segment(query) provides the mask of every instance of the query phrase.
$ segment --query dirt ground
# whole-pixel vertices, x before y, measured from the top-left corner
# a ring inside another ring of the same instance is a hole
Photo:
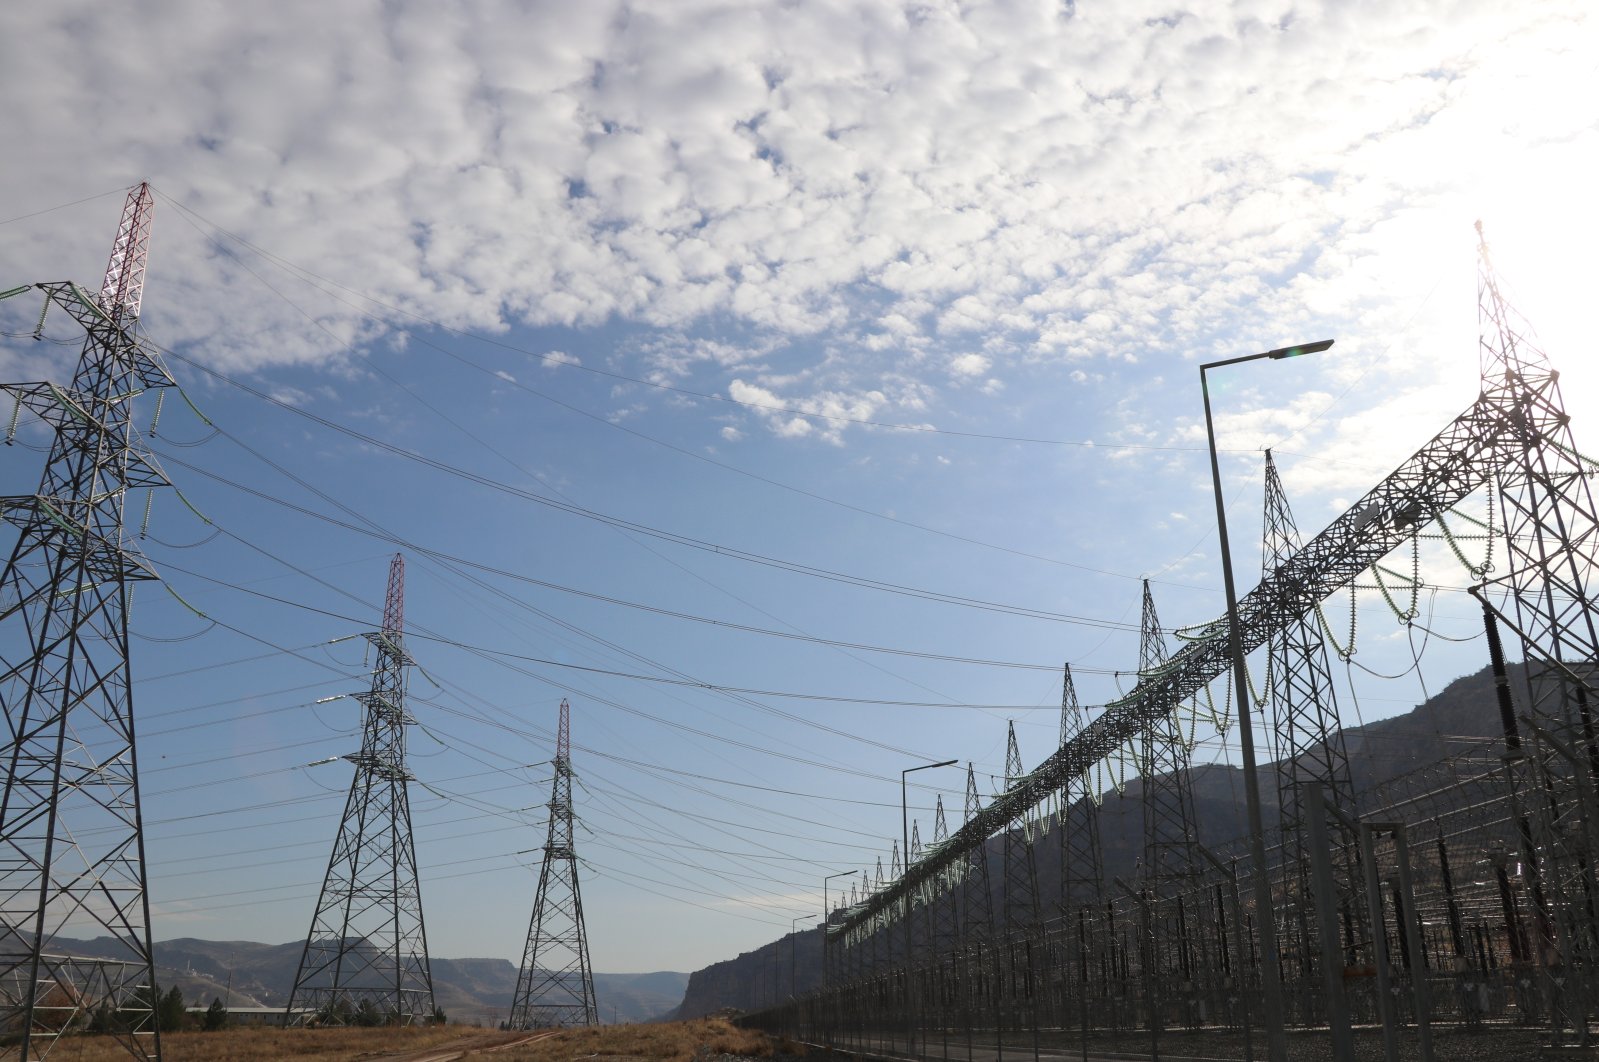
[[[506,1032],[458,1026],[405,1029],[234,1029],[217,1032],[180,1032],[162,1037],[166,1062],[276,1062],[283,1059],[308,1059],[317,1062],[749,1062],[795,1062],[806,1053],[804,1046],[737,1028],[722,1019],[534,1032]],[[1489,1026],[1471,1032],[1450,1026],[1434,1030],[1435,1062],[1528,1062],[1565,1057],[1541,1051],[1545,1040],[1526,1030]],[[1167,1032],[1159,1040],[1160,1057],[1170,1062],[1184,1059],[1240,1062],[1247,1057],[1242,1035],[1217,1031]],[[73,1036],[62,1039],[50,1056],[52,1062],[123,1062],[130,1056],[116,1041],[106,1037]],[[1090,1058],[1149,1059],[1152,1045],[1146,1036],[1091,1036],[1088,1045]],[[1326,1034],[1290,1033],[1289,1052],[1291,1062],[1333,1062]],[[1040,1044],[1042,1062],[1078,1062],[1083,1047],[1075,1037],[1056,1036]],[[1363,1029],[1356,1033],[1357,1057],[1363,1062],[1383,1062],[1383,1046],[1379,1030]],[[1406,1062],[1419,1062],[1421,1055],[1413,1029],[1400,1032],[1400,1057]],[[1005,1044],[1005,1062],[1032,1062],[1032,1044]],[[950,1062],[966,1062],[964,1049],[952,1041]],[[1257,1035],[1252,1046],[1255,1059],[1265,1059],[1264,1041]],[[975,1052],[976,1062],[992,1062],[993,1047]]]
[[[162,1035],[165,1062],[277,1062],[284,1059],[308,1059],[314,1062],[456,1062],[463,1059],[496,1062],[707,1062],[719,1056],[773,1060],[774,1054],[802,1054],[801,1048],[772,1041],[762,1034],[738,1030],[719,1018],[699,1021],[535,1032],[508,1032],[450,1025],[413,1028],[296,1029],[238,1028],[212,1032],[181,1032]],[[79,1036],[62,1037],[50,1054],[51,1062],[127,1062],[128,1049],[109,1036]]]

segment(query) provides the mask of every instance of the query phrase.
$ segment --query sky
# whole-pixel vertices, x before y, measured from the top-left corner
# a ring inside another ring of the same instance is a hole
[[[164,578],[134,591],[132,651],[155,938],[303,940],[351,776],[359,732],[365,632],[378,624],[389,556],[406,553],[414,828],[432,954],[520,958],[536,880],[558,702],[571,700],[583,897],[594,966],[602,971],[693,970],[819,920],[824,876],[891,862],[903,768],[954,757],[974,765],[985,800],[1002,786],[1008,720],[1031,767],[1057,747],[1062,662],[1091,706],[1133,686],[1143,578],[1168,629],[1205,622],[1224,609],[1197,365],[1291,343],[1335,337],[1324,355],[1223,369],[1211,377],[1231,533],[1243,583],[1258,578],[1263,449],[1273,449],[1302,532],[1312,535],[1465,408],[1478,392],[1474,221],[1482,219],[1506,286],[1558,368],[1580,446],[1599,385],[1579,311],[1594,282],[1599,27],[1581,2],[1224,3],[482,3],[34,5],[11,13],[0,50],[9,164],[0,169],[0,286],[71,278],[97,288],[126,188],[147,179],[158,197],[142,323],[188,399],[166,401],[152,444],[177,489],[157,492],[141,547]],[[1403,626],[1375,589],[1356,591],[1357,655],[1335,668],[1348,723],[1400,712],[1487,660],[1462,565],[1428,539],[1415,626]],[[8,380],[64,379],[77,349],[64,319],[32,341],[36,295],[0,301],[0,370]],[[927,837],[937,796],[960,823],[964,774],[951,767],[911,775],[910,814]],[[43,461],[41,428],[27,422],[1,465],[5,493],[32,493]],[[1234,741],[1204,727],[1195,756],[1236,761]],[[1327,610],[1343,639],[1351,602],[1341,594]]]

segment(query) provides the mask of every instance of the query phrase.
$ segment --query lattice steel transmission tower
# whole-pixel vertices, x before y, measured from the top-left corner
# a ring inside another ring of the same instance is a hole
[[[569,703],[562,699],[544,857],[509,1023],[512,1029],[599,1024],[580,893],[574,839]]]
[[[1062,868],[1060,879],[1062,915],[1073,905],[1097,908],[1103,900],[1104,886],[1098,807],[1088,791],[1085,779],[1080,778],[1062,792],[1066,805],[1062,810],[1059,839]],[[1075,688],[1070,666],[1065,665],[1063,675],[1060,744],[1063,749],[1086,726],[1086,718]]]
[[[1190,761],[1191,732],[1186,732],[1177,711],[1180,701],[1172,700],[1163,714],[1148,721],[1143,731],[1143,818],[1144,838],[1142,876],[1145,893],[1144,914],[1146,1001],[1152,1025],[1158,1027],[1168,1004],[1175,1001],[1190,1008],[1194,1005],[1195,970],[1203,964],[1199,951],[1205,937],[1185,897],[1200,875]],[[1167,650],[1147,579],[1143,585],[1139,676],[1141,684],[1168,668]]]
[[[994,932],[993,909],[988,857],[985,845],[978,845],[967,854],[968,865],[962,874],[961,921],[961,945],[970,948],[990,938]],[[982,813],[982,807],[973,764],[969,761],[965,800],[965,820],[970,823]]]
[[[1143,877],[1156,886],[1192,876],[1196,871],[1195,831],[1189,747],[1174,701],[1165,712],[1147,720],[1142,736],[1143,786]],[[1147,579],[1143,584],[1139,675],[1141,683],[1159,674],[1167,666],[1167,650]]]
[[[1599,777],[1594,710],[1599,693],[1599,519],[1589,481],[1595,466],[1577,451],[1559,387],[1559,375],[1532,341],[1530,330],[1502,294],[1479,223],[1479,323],[1484,399],[1498,399],[1501,463],[1497,471],[1497,492],[1503,515],[1508,570],[1477,592],[1485,608],[1519,637],[1526,659],[1521,725],[1505,700],[1506,760],[1523,843],[1526,873],[1540,930],[1537,964],[1544,972],[1552,1026],[1558,1038],[1564,1025],[1587,1040],[1592,1012],[1599,929],[1594,913],[1594,865],[1599,856],[1599,825],[1590,806]],[[1508,606],[1494,604],[1502,593],[1510,596]]]
[[[956,950],[960,939],[960,913],[956,893],[951,892],[937,894],[924,906],[927,949],[931,958],[936,961]],[[933,831],[933,846],[935,850],[947,842],[949,836],[944,806],[941,793],[936,800]]]
[[[4,385],[14,402],[7,445],[25,408],[55,431],[37,493],[0,498],[0,513],[19,532],[0,580],[0,701],[5,717],[4,780],[0,815],[0,1057],[44,1058],[67,1028],[80,1025],[86,1011],[139,1058],[160,1058],[160,1041],[152,1009],[156,1000],[128,649],[128,609],[132,583],[157,577],[125,535],[124,514],[128,491],[169,485],[132,423],[134,402],[143,392],[174,386],[157,354],[137,333],[154,203],[147,183],[128,195],[101,291],[93,296],[70,282],[36,284],[50,309],[65,311],[86,333],[72,384],[30,383]],[[58,937],[99,937],[94,957],[62,955]]]
[[[1348,812],[1355,808],[1354,790],[1323,633],[1315,612],[1285,622],[1268,640],[1271,707],[1274,711],[1274,748],[1282,813],[1281,827],[1287,850],[1302,862],[1303,815],[1299,805],[1299,783],[1321,781],[1325,797]],[[1271,571],[1285,564],[1299,548],[1300,539],[1272,453],[1266,450],[1263,571]]]
[[[431,1021],[435,1008],[407,790],[406,728],[416,722],[405,708],[407,671],[413,662],[403,646],[404,557],[397,553],[391,561],[381,630],[367,635],[376,655],[369,691],[357,697],[364,706],[362,750],[351,759],[356,769],[288,1006],[289,1022],[309,1014],[323,1024],[413,1024]]]
[[[1001,904],[1002,932],[1007,957],[1003,988],[1013,1003],[1036,1010],[1039,999],[1038,974],[1042,958],[1035,946],[1041,916],[1033,828],[1027,816],[1023,815],[1011,823],[1003,835],[1002,845],[1003,871]],[[1008,726],[1006,766],[1006,792],[1015,788],[1026,776],[1015,733],[1013,721]]]
[[[1108,976],[1101,953],[1099,970],[1092,970],[1094,944],[1099,941],[1105,898],[1102,848],[1099,825],[1099,809],[1086,777],[1081,775],[1062,788],[1059,830],[1060,883],[1059,914],[1068,945],[1062,956],[1063,993],[1077,996],[1080,1007],[1086,1007],[1093,974],[1098,973],[1102,991],[1108,991]],[[1081,706],[1069,664],[1063,666],[1060,730],[1060,747],[1065,748],[1086,725],[1086,714]]]
[[[1003,903],[1004,932],[1008,935],[1027,934],[1037,926],[1040,916],[1040,904],[1038,894],[1036,860],[1031,826],[1024,816],[1017,819],[1004,834],[1003,843],[1004,860]],[[1026,773],[1015,734],[1014,722],[1009,722],[1008,727],[1006,767],[1006,787],[1008,791],[1023,779]]]
[[[1349,814],[1356,809],[1354,789],[1323,632],[1315,611],[1286,621],[1267,638],[1269,693],[1273,724],[1272,755],[1275,761],[1284,858],[1280,869],[1285,895],[1301,902],[1289,903],[1281,935],[1284,961],[1297,964],[1299,981],[1313,984],[1323,962],[1353,966],[1354,927],[1368,921],[1353,892],[1358,876],[1358,848],[1352,835],[1334,822],[1329,831],[1335,849],[1328,855],[1338,866],[1344,887],[1335,900],[1346,928],[1345,948],[1324,955],[1314,936],[1308,899],[1311,895],[1304,783],[1319,782],[1324,799]],[[1271,451],[1266,450],[1262,571],[1270,572],[1286,564],[1301,545],[1299,534]]]

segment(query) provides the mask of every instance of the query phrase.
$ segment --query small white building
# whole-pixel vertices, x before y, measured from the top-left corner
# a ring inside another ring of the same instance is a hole
[[[315,1012],[310,1008],[297,1008],[288,1012],[282,1007],[246,1006],[230,1006],[226,1008],[230,1024],[240,1026],[284,1026],[286,1012],[290,1017],[289,1024],[304,1024]],[[196,1024],[203,1024],[209,1006],[191,1006],[185,1009]]]

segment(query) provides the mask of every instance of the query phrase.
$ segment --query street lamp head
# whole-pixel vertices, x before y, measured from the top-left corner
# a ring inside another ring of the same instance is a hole
[[[1267,352],[1267,356],[1273,360],[1277,360],[1325,351],[1333,345],[1335,341],[1330,339],[1280,348]]]

